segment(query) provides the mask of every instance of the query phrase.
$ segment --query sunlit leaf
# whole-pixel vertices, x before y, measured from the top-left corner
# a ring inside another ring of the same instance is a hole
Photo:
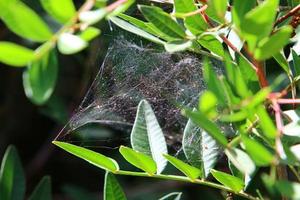
[[[214,1],[209,1],[209,5],[212,9],[213,10],[215,15],[222,21],[224,20],[224,17],[227,10],[227,0],[212,0]]]
[[[81,32],[79,36],[82,39],[88,42],[89,41],[93,40],[95,38],[100,35],[101,31],[100,29],[93,27],[88,27],[88,28]]]
[[[221,146],[226,147],[226,146],[228,142],[225,136],[214,122],[210,121],[204,114],[198,111],[195,111],[185,110],[185,114],[196,124],[202,128],[218,142]]]
[[[0,199],[7,200],[22,200],[24,199],[25,189],[25,179],[23,170],[21,162],[19,156],[15,147],[13,146],[9,146],[6,151],[3,158],[1,165],[0,176]]]
[[[241,150],[236,148],[231,148],[233,149],[225,149],[225,153],[234,166],[238,169],[245,174],[251,174],[253,173],[255,169],[255,165],[251,159],[245,152]]]
[[[49,176],[46,176],[42,178],[42,179],[38,184],[29,198],[29,200],[52,200],[51,184],[51,180]]]
[[[174,157],[167,154],[164,154],[164,157],[174,166],[188,177],[193,180],[198,178],[198,177],[202,175],[202,171],[199,169],[190,165],[189,165],[182,161]]]
[[[287,60],[283,54],[283,52],[277,52],[279,53],[275,53],[273,56],[273,57],[282,68],[288,75],[292,72],[290,72],[289,64]]]
[[[219,56],[223,57],[224,53],[224,50],[222,44],[215,36],[211,35],[203,35],[198,41],[200,44],[202,46],[210,51],[215,54]]]
[[[85,160],[95,166],[101,168],[105,170],[114,172],[119,170],[119,167],[116,161],[99,153],[93,151],[82,147],[67,143],[63,142],[55,141],[53,141],[53,144],[78,157],[84,160]]]
[[[23,83],[25,91],[26,96],[30,99],[35,103],[39,105],[43,104],[49,99],[53,92],[56,83],[58,71],[58,62],[56,56],[56,52],[53,50],[46,54],[40,59],[30,63],[28,66],[27,70],[23,72]]]
[[[263,106],[258,106],[260,107],[257,107],[256,111],[259,118],[259,123],[262,130],[265,135],[266,136],[271,139],[274,139],[276,137],[277,131],[277,130],[272,120],[267,112]]]
[[[169,53],[179,52],[177,51],[182,51],[186,50],[192,46],[192,41],[171,41],[173,42],[169,42],[164,44],[166,51],[171,52]]]
[[[182,195],[182,193],[180,192],[174,192],[170,193],[158,199],[159,200],[180,200]]]
[[[256,4],[256,0],[235,0],[233,1],[232,14],[234,24],[239,28],[244,19],[247,12],[248,13]]]
[[[105,179],[104,187],[103,200],[125,200],[127,199],[122,189],[117,180],[113,174],[109,172],[106,172]]]
[[[59,22],[64,23],[68,22],[71,18],[75,15],[76,11],[75,7],[72,0],[40,0],[41,3],[43,7],[47,13]]]
[[[259,42],[257,48],[254,53],[255,58],[259,60],[264,60],[269,58],[278,53],[288,42],[290,37],[293,30],[291,26],[285,26],[281,28],[275,33],[270,37],[264,39]]]
[[[31,8],[19,0],[5,1],[7,0],[0,0],[0,17],[9,29],[21,37],[35,41],[40,42],[46,41],[51,38],[52,34],[49,28],[45,22],[40,18],[38,14],[34,12]]]
[[[243,35],[248,42],[249,47],[250,51],[253,51],[255,47],[257,42],[263,38],[268,36],[271,32],[273,27],[273,23],[275,19],[275,17],[277,13],[277,9],[279,2],[279,0],[266,0],[258,6],[247,13],[243,19],[240,23],[240,25],[241,31]]]
[[[216,141],[208,134],[199,127],[189,119],[184,130],[182,145],[183,150],[186,157],[189,163],[194,166],[200,169],[202,169],[204,177],[207,177],[210,172],[210,168],[211,170],[215,165],[219,156],[220,152],[220,148]]]
[[[197,14],[191,16],[185,17],[184,22],[186,28],[192,33],[196,35],[200,34],[207,29],[208,25],[207,24],[201,16]],[[175,11],[177,13],[190,13],[198,9],[196,8],[195,3],[193,0],[176,0],[174,1]]]
[[[82,22],[89,24],[94,24],[98,22],[104,18],[107,14],[108,13],[106,9],[102,8],[100,8],[100,9],[88,11],[81,12],[79,16],[79,20]]]
[[[130,163],[135,166],[151,175],[155,174],[157,169],[155,161],[149,156],[142,153],[136,151],[130,148],[123,146],[121,146],[119,150],[123,157]]]
[[[2,62],[8,65],[10,65],[18,67],[22,67],[26,65],[30,62],[35,59],[34,51],[25,47],[9,42],[0,42],[0,62]]]
[[[135,121],[132,129],[131,136],[131,144],[133,149],[137,151],[152,157],[156,163],[157,167],[157,173],[160,174],[164,169],[168,161],[163,157],[163,154],[167,154],[167,147],[165,139],[162,131],[157,120],[153,111],[150,105],[146,100],[142,100],[139,104]]]
[[[110,20],[115,24],[123,29],[140,36],[153,42],[160,44],[164,44],[164,42],[158,38],[145,31],[144,30],[133,25],[117,17],[111,17]]]
[[[64,33],[59,36],[57,46],[59,51],[63,54],[69,55],[70,54],[74,54],[81,51],[82,50],[88,46],[88,43],[84,40],[82,39],[78,36],[68,33]]]
[[[211,168],[211,172],[215,179],[216,179],[221,183],[226,186],[230,188],[235,192],[240,192],[244,187],[244,182],[239,178],[223,172],[212,169]]]
[[[272,153],[268,150],[260,143],[257,141],[253,139],[251,139],[245,135],[243,135],[242,138],[243,143],[247,152],[255,163],[256,163],[257,166],[267,166],[271,164],[275,159]]]
[[[300,199],[300,184],[295,182],[291,182],[284,180],[279,180],[281,181],[276,181],[275,184],[276,189],[280,192],[280,194],[284,195],[284,196],[294,200],[296,200]]]
[[[139,6],[139,8],[147,20],[152,23],[155,27],[170,37],[180,39],[185,37],[185,33],[181,26],[172,19],[169,14],[165,13],[161,8],[152,6],[146,6],[142,5],[144,6]]]

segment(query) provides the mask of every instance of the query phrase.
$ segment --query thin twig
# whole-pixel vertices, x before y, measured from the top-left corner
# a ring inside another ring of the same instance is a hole
[[[300,4],[298,5],[288,12],[288,13],[281,17],[277,19],[276,23],[275,21],[275,26],[286,20],[290,17],[294,15],[300,11]]]

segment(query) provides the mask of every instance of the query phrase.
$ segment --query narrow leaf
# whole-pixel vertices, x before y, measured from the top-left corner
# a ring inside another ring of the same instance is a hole
[[[175,41],[169,42],[164,44],[166,51],[167,51],[171,53],[178,52],[178,51],[182,51],[186,50],[192,46],[192,41],[188,40],[190,41]]]
[[[212,35],[203,35],[198,41],[200,44],[202,46],[210,51],[215,54],[222,57],[224,56],[224,51],[222,43],[214,36]]]
[[[245,135],[243,135],[242,138],[242,140],[246,150],[252,159],[256,164],[258,166],[267,166],[274,162],[274,156],[261,144],[255,140],[253,139],[251,139]]]
[[[8,65],[16,66],[17,67],[21,67],[26,65],[30,62],[35,59],[34,51],[32,51],[32,50],[16,44],[9,42],[0,42],[0,62],[2,62]]]
[[[251,175],[255,170],[255,165],[251,159],[245,152],[241,150],[236,148],[231,148],[233,149],[225,149],[225,153],[234,166],[238,169],[245,174]]]
[[[139,6],[139,8],[147,20],[152,23],[155,27],[167,35],[173,38],[178,38],[180,39],[185,37],[185,33],[181,26],[174,21],[170,16],[170,15],[166,13],[160,8],[152,6],[146,6],[142,5],[144,6]]]
[[[36,104],[41,105],[45,103],[49,99],[53,92],[55,87],[57,78],[58,70],[58,62],[56,56],[56,52],[53,50],[44,55],[40,60],[37,60],[29,64],[27,70],[23,72],[23,83],[25,91],[26,96]]]
[[[82,39],[78,36],[68,33],[62,33],[58,39],[58,41],[57,46],[59,51],[63,54],[69,55],[70,54],[74,54],[82,50],[88,46],[88,43]]]
[[[205,115],[200,112],[194,112],[189,110],[185,110],[185,114],[196,124],[200,126],[202,128],[209,134],[220,144],[225,148],[228,142],[225,136],[217,126],[217,125],[208,119]]]
[[[153,42],[160,44],[164,44],[164,42],[158,38],[145,31],[144,30],[133,25],[117,17],[110,17],[109,19],[115,24],[121,28],[135,34],[140,36]]]
[[[146,100],[143,100],[139,103],[136,117],[131,134],[131,144],[134,150],[142,153],[152,157],[156,163],[157,167],[157,173],[160,174],[164,169],[168,161],[163,157],[163,154],[167,154],[167,147],[165,139],[162,131],[157,120],[153,111],[150,105]]]
[[[45,22],[40,18],[38,14],[34,12],[31,8],[19,0],[15,0],[11,1],[1,0],[0,3],[0,17],[9,29],[21,37],[34,41],[39,42],[43,42],[51,38],[52,34],[49,28]]]
[[[46,176],[42,178],[42,179],[38,184],[29,198],[29,200],[52,200],[51,187],[51,180],[49,176]]]
[[[122,189],[117,180],[113,174],[109,172],[106,172],[105,178],[104,189],[104,193],[103,200],[125,200],[127,199]]]
[[[207,24],[201,16],[196,14],[191,16],[185,17],[184,21],[185,27],[195,35],[199,35],[200,34],[208,28],[208,26]],[[177,13],[189,13],[193,12],[197,10],[197,8],[194,1],[192,0],[176,0],[174,1],[175,11]]]
[[[211,172],[215,179],[216,179],[221,183],[226,186],[230,188],[235,192],[240,192],[244,187],[244,182],[239,178],[223,172],[212,169]]]
[[[268,36],[271,32],[273,27],[273,23],[275,19],[277,13],[277,9],[279,2],[279,0],[266,0],[258,6],[247,13],[243,19],[240,23],[241,32],[247,41],[251,52],[252,51],[253,51],[255,47],[257,42],[259,41],[263,38]]]
[[[182,193],[180,192],[174,192],[170,193],[158,199],[159,200],[180,200],[182,195]]]
[[[119,150],[123,157],[130,163],[140,169],[146,172],[151,175],[155,174],[157,169],[155,161],[149,156],[139,152],[127,147],[123,146],[121,146]]]
[[[300,184],[295,182],[290,182],[285,180],[282,180],[275,182],[275,186],[278,191],[284,196],[294,200],[296,200],[300,199]]]
[[[220,21],[224,21],[224,17],[227,10],[227,0],[212,0],[214,1],[209,1],[209,6],[211,6],[212,10],[213,10],[215,15],[220,19],[222,20]]]
[[[220,148],[215,139],[214,139],[208,134],[204,131],[198,126],[189,119],[184,130],[182,145],[183,150],[186,157],[189,162],[190,163],[194,166],[200,169],[203,169],[204,173],[203,174],[205,178],[209,175],[210,171],[215,165],[219,156],[220,152]]]
[[[84,31],[80,33],[79,37],[84,40],[88,42],[89,41],[93,40],[95,38],[100,35],[101,31],[100,29],[93,27],[88,27],[88,28],[84,30]]]
[[[197,168],[187,164],[180,160],[174,157],[167,154],[164,154],[164,157],[173,165],[188,177],[192,180],[194,180],[201,176],[202,172],[201,170]]]
[[[3,158],[1,165],[0,176],[0,199],[7,200],[22,200],[24,199],[25,189],[25,179],[23,170],[21,162],[19,156],[15,147],[13,146],[9,146],[6,151]]]
[[[254,53],[255,58],[259,60],[264,60],[269,58],[278,53],[289,41],[289,39],[293,30],[291,26],[285,26],[281,28],[278,31],[270,37],[262,40],[258,43],[258,46]]]
[[[273,139],[275,138],[277,134],[277,130],[275,125],[267,112],[264,107],[265,106],[258,106],[256,110],[257,114],[259,118],[259,121],[260,127],[262,130],[265,136],[266,136],[271,139]]]
[[[68,22],[76,13],[76,10],[72,0],[40,0],[41,3],[43,7],[47,13],[59,22],[64,23]]]
[[[103,169],[109,171],[115,172],[119,170],[119,167],[116,161],[99,153],[95,152],[85,148],[71,144],[63,142],[55,141],[53,141],[53,144],[78,157],[84,160],[85,160],[95,166]]]

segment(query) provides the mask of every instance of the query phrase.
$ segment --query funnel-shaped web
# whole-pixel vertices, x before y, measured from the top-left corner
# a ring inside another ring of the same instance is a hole
[[[186,124],[187,119],[181,115],[179,106],[186,106],[193,107],[197,105],[199,95],[205,88],[202,72],[202,59],[200,55],[194,55],[187,53],[176,53],[172,54],[153,49],[144,48],[123,39],[117,39],[110,47],[98,74],[80,106],[58,138],[62,140],[72,140],[72,134],[80,132],[81,138],[86,138],[84,134],[92,134],[87,131],[83,131],[83,127],[94,127],[88,130],[94,134],[92,138],[98,135],[105,134],[105,131],[95,131],[95,127],[108,127],[121,132],[130,132],[133,124],[137,109],[138,104],[142,99],[146,99],[151,105],[163,130],[170,142],[176,138],[181,142],[182,133]],[[220,62],[212,60],[214,66],[220,65]],[[215,67],[215,71],[221,72],[220,67]]]

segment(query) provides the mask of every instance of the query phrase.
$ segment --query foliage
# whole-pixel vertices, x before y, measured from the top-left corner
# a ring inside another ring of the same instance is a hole
[[[6,151],[3,158],[1,165],[0,176],[0,199],[7,200],[23,200],[25,195],[25,178],[23,168],[19,156],[15,147],[13,146],[9,146]],[[41,180],[32,193],[29,198],[31,200],[52,200],[51,187],[51,181],[50,177],[46,176]]]
[[[299,80],[299,35],[298,31],[300,5],[298,1],[289,0],[285,2],[277,0],[258,1],[254,0],[201,0],[196,3],[192,0],[174,0],[171,4],[173,11],[168,13],[165,8],[152,5],[137,5],[145,21],[123,14],[133,1],[119,0],[112,4],[93,9],[95,2],[88,0],[77,12],[71,1],[42,0],[42,6],[54,19],[63,24],[59,32],[53,33],[46,24],[34,11],[19,0],[8,1],[0,0],[0,17],[10,30],[20,36],[40,44],[35,51],[10,42],[0,42],[0,61],[16,67],[27,66],[23,76],[26,95],[37,104],[43,104],[48,100],[55,86],[57,68],[55,46],[61,54],[74,54],[86,48],[90,40],[98,35],[101,31],[91,25],[105,18],[121,28],[147,39],[164,47],[168,52],[186,51],[207,56],[204,60],[203,73],[207,88],[199,98],[199,104],[190,108],[180,108],[188,120],[184,134],[196,135],[200,142],[188,142],[183,138],[183,147],[187,162],[169,155],[164,135],[150,103],[145,100],[140,101],[131,135],[131,148],[120,146],[120,153],[130,163],[144,172],[120,170],[118,163],[113,159],[88,149],[61,141],[53,141],[54,144],[74,155],[106,171],[104,194],[104,199],[126,199],[125,195],[113,174],[119,175],[151,177],[203,185],[215,188],[249,199],[300,199],[299,156],[300,150],[298,142],[300,135],[299,116],[296,106],[300,101],[297,97],[297,84]],[[22,171],[14,149],[10,148],[7,152],[2,163],[0,182],[0,195],[17,198],[12,191],[18,190],[22,198],[24,191],[22,187],[24,180]],[[222,172],[213,169],[218,160],[220,150],[228,159],[228,164]],[[221,60],[224,66],[224,74],[217,74],[211,65],[211,58]],[[247,185],[255,178],[262,179],[265,187],[256,187],[256,193],[247,190]],[[185,175],[172,175],[163,173],[168,161],[176,168]],[[276,79],[268,76],[271,65],[279,68],[281,76]],[[236,134],[230,135],[221,128],[220,123],[234,128]],[[255,173],[263,167],[270,171],[270,175]],[[62,12],[59,8],[61,2],[67,7],[66,12]],[[219,183],[207,179],[210,173]],[[229,39],[231,34],[236,34],[237,41]],[[181,199],[181,193],[176,193],[174,199]],[[3,187],[7,180],[11,187]],[[38,188],[43,188],[45,183],[41,182]],[[210,143],[207,151],[205,144]],[[291,142],[291,137],[298,139]],[[288,177],[287,172],[294,175]],[[13,177],[12,172],[19,175]]]

